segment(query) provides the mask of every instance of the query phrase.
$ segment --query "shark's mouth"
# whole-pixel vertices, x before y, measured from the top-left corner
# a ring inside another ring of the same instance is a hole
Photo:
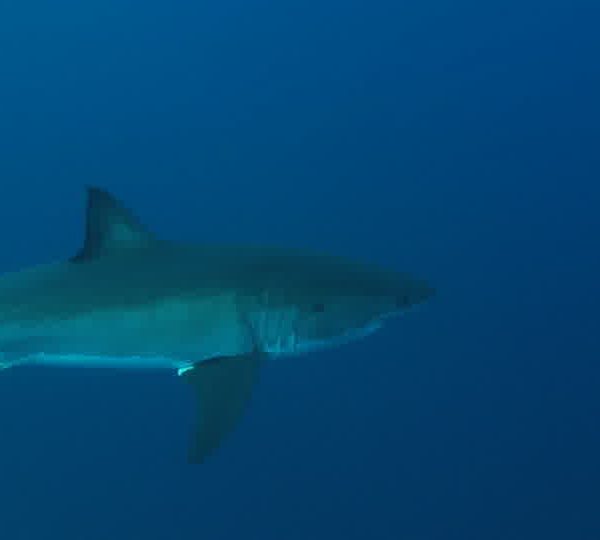
[[[263,348],[265,353],[275,356],[290,356],[335,347],[359,340],[372,334],[381,328],[383,324],[383,320],[377,320],[370,323],[366,326],[349,330],[340,335],[326,339],[303,339],[298,337],[294,332],[280,337],[272,341]]]

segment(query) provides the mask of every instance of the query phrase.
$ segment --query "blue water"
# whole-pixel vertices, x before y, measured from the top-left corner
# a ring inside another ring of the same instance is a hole
[[[325,250],[411,271],[430,279],[440,291],[435,300],[365,341],[331,351],[267,366],[244,424],[210,462],[195,468],[184,463],[193,400],[176,376],[98,371],[15,369],[0,376],[0,538],[10,540],[233,539],[600,540],[600,325],[599,180],[600,10],[594,2],[335,0],[221,0],[217,2],[97,0],[10,0],[0,4],[0,269],[7,271],[72,255],[81,243],[84,185],[93,183],[113,191],[162,237],[181,240],[263,242]]]

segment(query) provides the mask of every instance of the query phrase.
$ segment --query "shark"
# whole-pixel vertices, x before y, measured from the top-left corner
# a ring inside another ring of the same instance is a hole
[[[435,291],[424,279],[337,256],[272,246],[185,244],[158,237],[112,194],[100,187],[87,187],[84,243],[72,257],[0,275],[0,367],[47,366],[78,368],[159,369],[174,372],[191,388],[195,396],[195,424],[188,451],[189,463],[204,463],[221,445],[243,418],[264,364],[271,359],[296,356],[353,341],[372,334],[386,322],[429,299]]]

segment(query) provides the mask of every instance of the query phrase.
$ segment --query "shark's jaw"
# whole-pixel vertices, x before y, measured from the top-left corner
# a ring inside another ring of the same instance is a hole
[[[251,325],[251,330],[259,349],[268,356],[275,357],[282,357],[295,356],[315,351],[337,347],[369,336],[381,328],[384,322],[383,318],[378,318],[359,326],[344,327],[337,333],[326,337],[317,336],[310,332],[316,324],[312,314],[304,315],[300,310],[291,308],[277,310],[260,311],[247,317]]]
[[[333,348],[348,344],[365,338],[373,334],[383,327],[383,321],[375,321],[363,327],[351,329],[339,336],[326,340],[321,340],[307,341],[301,344],[297,353],[306,353]]]

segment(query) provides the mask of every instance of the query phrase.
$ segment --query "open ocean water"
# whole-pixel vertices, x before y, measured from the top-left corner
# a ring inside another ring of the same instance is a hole
[[[113,191],[160,237],[191,241],[267,243],[333,252],[413,272],[432,281],[439,294],[431,301],[361,343],[268,365],[242,425],[211,460],[198,468],[184,462],[192,415],[190,390],[170,373],[22,368],[0,372],[0,540],[600,540],[600,160],[600,5],[593,1],[305,0],[136,1],[124,0],[3,0],[0,6],[0,269],[4,272],[71,256],[83,240],[84,187],[92,183]]]

